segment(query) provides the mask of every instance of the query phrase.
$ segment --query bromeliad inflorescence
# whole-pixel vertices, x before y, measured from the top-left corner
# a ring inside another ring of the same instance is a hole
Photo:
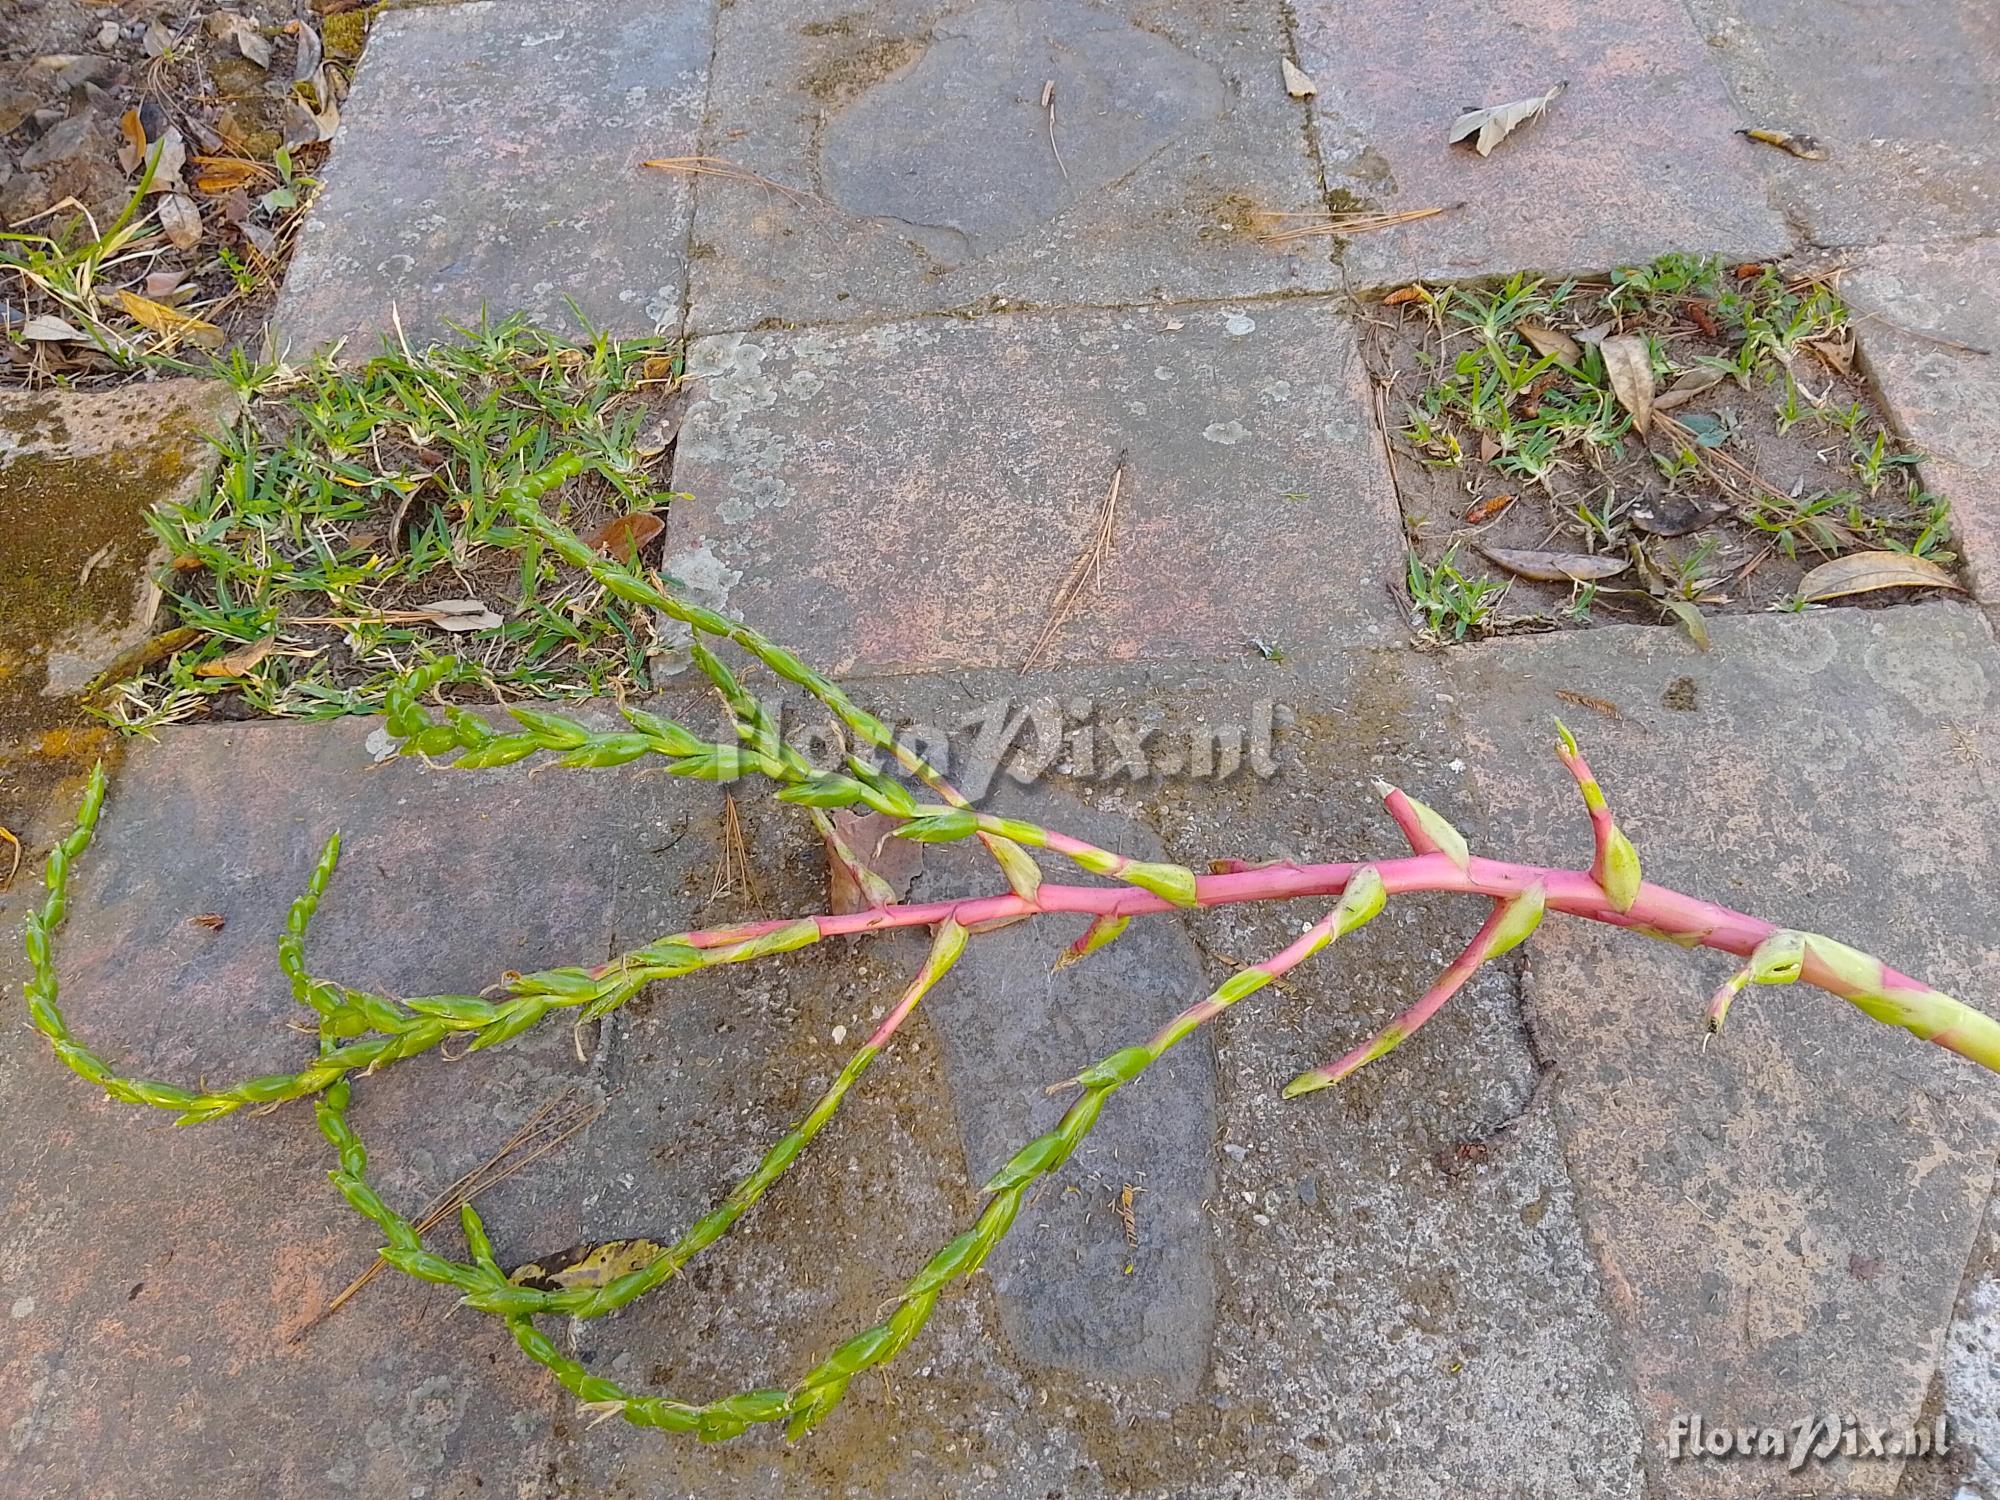
[[[1639,861],[1570,733],[1558,724],[1559,757],[1580,786],[1594,834],[1594,860],[1582,871],[1480,859],[1440,814],[1383,783],[1377,787],[1412,853],[1364,863],[1254,865],[1221,860],[1204,876],[1182,865],[1135,860],[1035,824],[979,812],[926,761],[821,674],[746,626],[681,599],[635,567],[602,557],[541,509],[540,496],[580,466],[570,455],[499,498],[522,527],[621,599],[660,611],[693,631],[692,657],[728,704],[738,742],[709,743],[678,723],[628,706],[623,729],[600,730],[552,713],[516,707],[508,730],[459,708],[437,713],[424,703],[459,667],[445,659],[411,673],[389,695],[386,720],[402,751],[467,771],[541,757],[571,769],[603,768],[657,756],[671,774],[714,781],[762,775],[805,812],[870,904],[868,909],[669,934],[602,964],[509,975],[488,995],[381,996],[313,976],[304,959],[305,936],[338,862],[339,836],[329,839],[280,937],[278,961],[298,1002],[318,1016],[319,1053],[298,1072],[203,1088],[126,1077],[74,1037],[60,1008],[51,941],[64,916],[69,879],[97,824],[107,787],[101,768],[92,776],[74,830],[48,854],[45,903],[27,922],[28,1015],[66,1065],[114,1098],[174,1112],[184,1125],[308,1096],[339,1161],[330,1177],[349,1203],[383,1232],[382,1259],[412,1277],[456,1288],[463,1304],[503,1318],[520,1348],[595,1412],[715,1441],[772,1422],[797,1438],[837,1405],[854,1376],[894,1359],[920,1332],[942,1294],[977,1270],[1012,1226],[1026,1194],[1073,1155],[1113,1095],[1201,1025],[1369,921],[1396,895],[1431,891],[1484,897],[1493,907],[1477,934],[1421,997],[1365,1045],[1286,1084],[1288,1099],[1335,1084],[1404,1043],[1482,966],[1526,940],[1551,910],[1745,958],[1709,1007],[1711,1032],[1745,985],[1808,982],[1990,1069],[2000,1072],[2000,1023],[1853,948],[1815,933],[1791,930],[1642,881]],[[1056,1126],[1015,1153],[984,1183],[985,1204],[970,1228],[937,1251],[888,1304],[884,1318],[839,1345],[791,1384],[698,1401],[631,1391],[570,1359],[536,1325],[541,1317],[597,1318],[644,1296],[725,1235],[805,1150],[912,1012],[982,931],[1025,919],[1071,913],[1090,919],[1055,965],[1078,962],[1118,938],[1135,918],[1183,908],[1315,897],[1332,901],[1324,915],[1282,951],[1236,974],[1152,1035],[1101,1058],[1058,1087],[1076,1094]],[[464,1037],[469,1053],[507,1042],[559,1012],[594,1020],[627,1003],[649,984],[805,947],[831,937],[919,927],[932,931],[930,954],[878,1026],[811,1109],[712,1210],[678,1238],[598,1285],[541,1288],[500,1268],[474,1205],[461,1208],[467,1260],[426,1250],[416,1227],[369,1185],[367,1153],[348,1116],[353,1079]],[[1001,886],[987,896],[905,905],[842,839],[827,810],[858,806],[890,817],[898,836],[929,843],[977,838],[995,859]],[[926,800],[875,756],[852,754],[839,771],[819,770],[782,740],[766,711],[701,637],[732,642],[770,671],[814,695],[862,742],[936,799]],[[1029,849],[1054,854],[1115,884],[1067,884],[1047,879]]]

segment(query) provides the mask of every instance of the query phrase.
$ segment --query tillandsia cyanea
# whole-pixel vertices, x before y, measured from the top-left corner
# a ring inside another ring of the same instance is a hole
[[[799,1437],[838,1404],[854,1376],[892,1360],[920,1332],[942,1294],[977,1270],[1012,1225],[1027,1193],[1071,1158],[1113,1095],[1201,1025],[1369,921],[1396,895],[1432,891],[1484,897],[1493,908],[1477,934],[1426,993],[1366,1044],[1287,1083],[1287,1098],[1331,1086],[1405,1042],[1482,966],[1526,940],[1551,910],[1743,958],[1708,1010],[1712,1032],[1745,985],[1805,982],[2000,1073],[2000,1023],[1853,947],[1649,884],[1573,737],[1558,723],[1558,755],[1581,789],[1595,839],[1588,870],[1548,868],[1476,857],[1444,817],[1385,783],[1377,787],[1412,853],[1401,858],[1320,864],[1217,862],[1205,876],[1178,864],[1135,860],[1026,821],[979,812],[921,757],[822,675],[746,626],[682,599],[634,565],[602,557],[541,508],[541,496],[585,465],[571,454],[500,497],[522,528],[612,592],[690,626],[693,658],[727,703],[738,742],[709,743],[676,722],[628,706],[622,728],[604,731],[551,712],[515,706],[509,729],[466,711],[425,706],[460,665],[446,658],[411,672],[388,697],[386,722],[402,753],[468,771],[541,757],[579,771],[659,756],[671,774],[700,779],[769,778],[780,801],[800,804],[870,905],[865,909],[669,934],[602,964],[509,975],[489,993],[390,998],[313,976],[304,959],[306,932],[335,870],[340,840],[330,837],[288,919],[277,957],[296,1000],[318,1016],[319,1054],[300,1071],[200,1089],[124,1076],[74,1037],[60,1008],[52,950],[74,864],[92,839],[107,789],[101,767],[91,778],[74,830],[48,854],[45,902],[26,924],[29,1016],[67,1066],[114,1098],[174,1112],[184,1125],[307,1096],[339,1160],[331,1181],[387,1240],[380,1257],[411,1277],[456,1288],[464,1304],[503,1318],[519,1347],[596,1413],[715,1441],[770,1422]],[[631,1391],[570,1359],[536,1325],[540,1317],[602,1317],[658,1287],[727,1233],[796,1160],[917,1006],[981,932],[1024,919],[1072,913],[1090,920],[1055,963],[1079,962],[1119,937],[1134,918],[1185,908],[1316,897],[1332,905],[1283,950],[1237,973],[1147,1038],[1110,1053],[1056,1088],[1075,1095],[1056,1126],[1019,1150],[984,1183],[985,1203],[971,1227],[937,1251],[892,1299],[882,1320],[840,1344],[791,1384],[699,1401]],[[796,949],[834,936],[928,927],[931,951],[898,1000],[812,1108],[711,1211],[676,1240],[598,1285],[542,1287],[509,1278],[471,1202],[460,1211],[468,1259],[458,1261],[424,1248],[417,1229],[367,1182],[368,1155],[348,1116],[353,1079],[463,1037],[470,1053],[503,1043],[561,1011],[588,1020],[608,1014],[654,982]],[[895,836],[930,843],[975,838],[992,854],[1003,886],[984,896],[906,905],[839,836],[828,809],[864,807],[896,820]],[[730,641],[771,672],[811,693],[875,755],[851,754],[840,770],[819,770],[782,739],[769,715],[701,638]],[[1112,884],[1067,884],[1048,879],[1029,849],[1056,855]]]

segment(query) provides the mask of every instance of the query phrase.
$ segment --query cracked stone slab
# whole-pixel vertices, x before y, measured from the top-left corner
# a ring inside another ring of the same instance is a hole
[[[796,191],[785,194],[745,182],[703,181],[696,216],[689,327],[705,333],[803,321],[876,319],[987,304],[1096,305],[1333,289],[1340,283],[1321,249],[1287,253],[1256,243],[1254,212],[1317,212],[1322,206],[1297,107],[1276,83],[1283,10],[1271,0],[1193,15],[1171,5],[1050,0],[948,6],[940,0],[901,0],[865,8],[840,0],[739,0],[722,8],[706,140],[736,164]]]
[[[1319,87],[1310,104],[1330,188],[1356,206],[1385,212],[1463,205],[1437,217],[1353,238],[1343,262],[1354,285],[1383,286],[1425,278],[1472,278],[1526,270],[1606,269],[1678,250],[1715,250],[1748,258],[1781,251],[1789,242],[1784,221],[1771,207],[1750,145],[1731,133],[1741,124],[1683,7],[1674,0],[1641,0],[1617,7],[1521,0],[1471,7],[1411,7],[1396,0],[1300,0],[1295,6],[1299,61]],[[1522,126],[1486,158],[1445,138],[1461,111],[1541,95],[1560,81],[1568,87],[1541,119]]]
[[[1401,533],[1351,331],[1332,302],[1308,300],[1140,312],[1023,314],[842,329],[723,335],[695,342],[688,357],[695,394],[678,445],[673,486],[690,494],[669,517],[665,570],[711,603],[741,616],[840,674],[1019,665],[1034,647],[1065,577],[1088,545],[1122,460],[1112,546],[1097,589],[1084,594],[1041,660],[1248,657],[1252,640],[1303,651],[1382,636],[1398,619],[1384,586],[1402,554]]]
[[[334,146],[324,188],[309,214],[275,319],[281,342],[297,353],[345,340],[363,357],[396,325],[413,343],[444,336],[448,326],[525,312],[550,327],[574,328],[570,302],[591,324],[626,336],[678,328],[686,286],[682,251],[693,208],[690,177],[641,167],[642,160],[694,154],[712,44],[713,0],[469,0],[465,3],[386,12],[376,23]]]
[[[1526,949],[1525,1000],[1540,1049],[1559,1070],[1558,1115],[1580,1205],[1638,1390],[1647,1463],[1662,1494],[1692,1497],[1894,1493],[1903,1462],[1850,1460],[1790,1473],[1773,1460],[1670,1461],[1665,1451],[1674,1417],[1699,1413],[1710,1426],[1784,1425],[1830,1412],[1897,1427],[1922,1416],[1992,1180],[2000,1094],[1991,1076],[1808,988],[1746,991],[1719,1038],[1703,1048],[1705,998],[1736,961],[1645,942],[1589,923],[1549,921]],[[1674,631],[1623,627],[1500,643],[1452,658],[1467,744],[1496,842],[1510,857],[1578,864],[1590,848],[1580,800],[1552,756],[1551,714],[1568,717],[1653,881],[1843,938],[1991,1011],[2000,908],[1977,877],[2000,845],[2000,780],[1989,750],[2000,722],[2000,655],[1979,612],[1961,605],[1718,620],[1706,655]],[[1557,692],[1581,693],[1616,705],[1617,719],[1574,709]]]
[[[1920,245],[1890,244],[1859,253],[1840,285],[1850,305],[1865,359],[1896,427],[1924,455],[1920,472],[1927,486],[1951,500],[1954,533],[1982,602],[2000,601],[2000,462],[2000,372],[1990,351],[2000,351],[2000,241],[1980,240]]]
[[[1917,8],[1883,3],[1830,7],[1807,0],[1691,0],[1691,7],[1747,125],[1774,127],[1814,137],[1829,154],[1825,161],[1806,161],[1759,148],[1759,166],[1773,182],[1777,198],[1814,243],[1830,246],[1919,241],[2000,230],[2000,26],[1983,0],[1938,0]]]

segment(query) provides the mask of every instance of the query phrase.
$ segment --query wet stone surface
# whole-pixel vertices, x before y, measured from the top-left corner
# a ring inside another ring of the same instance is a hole
[[[1749,144],[1731,134],[1739,124],[1706,49],[1680,4],[1646,0],[1616,7],[1520,0],[1472,8],[1412,7],[1394,0],[1301,0],[1295,7],[1300,62],[1318,85],[1312,115],[1331,190],[1351,208],[1396,211],[1464,204],[1463,210],[1351,239],[1343,261],[1353,286],[1395,285],[1426,278],[1476,278],[1526,270],[1561,274],[1642,262],[1668,251],[1710,249],[1746,259],[1777,252],[1789,242],[1784,222],[1771,208]],[[1565,80],[1568,86],[1543,119],[1522,126],[1487,158],[1445,139],[1461,111],[1534,97]]]
[[[1988,1076],[1811,988],[1749,990],[1735,1004],[1723,1034],[1703,1048],[1705,998],[1733,966],[1725,956],[1649,944],[1588,923],[1550,921],[1527,949],[1523,996],[1538,1046],[1561,1075],[1555,1099],[1567,1156],[1637,1391],[1644,1452],[1663,1493],[1692,1496],[1895,1493],[1903,1464],[1879,1459],[1785,1473],[1775,1462],[1667,1463],[1663,1449],[1675,1414],[1701,1413],[1710,1425],[1785,1424],[1831,1411],[1896,1426],[1925,1415],[1972,1244],[1993,1187],[1995,1104]],[[1590,846],[1580,804],[1550,755],[1552,713],[1575,728],[1651,880],[1778,920],[1824,930],[1990,1008],[2000,913],[1978,879],[2000,835],[2000,787],[1988,755],[2000,692],[2000,656],[1979,613],[1957,605],[1717,621],[1707,656],[1672,632],[1627,627],[1508,643],[1453,658],[1468,723],[1466,747],[1500,842],[1516,857],[1573,861]],[[1559,701],[1558,689],[1616,704],[1616,720]],[[1946,1379],[1944,1401],[1973,1388]],[[1814,816],[1835,797],[1838,818]]]
[[[696,393],[678,446],[673,487],[689,494],[669,519],[664,570],[709,603],[741,615],[838,674],[1022,664],[1035,646],[1063,581],[1089,543],[1122,459],[1113,538],[1098,590],[1086,592],[1040,660],[1252,657],[1254,640],[1301,652],[1377,637],[1397,623],[1385,582],[1398,566],[1402,542],[1351,332],[1331,303],[1302,301],[1164,312],[1024,314],[967,323],[934,319],[862,330],[728,335],[695,342],[688,358]]]
[[[392,309],[412,342],[438,337],[448,325],[524,312],[550,327],[573,328],[570,300],[593,325],[630,336],[679,326],[685,282],[682,254],[693,203],[688,176],[640,167],[642,160],[693,154],[712,43],[712,0],[585,2],[581,0],[469,0],[465,3],[389,11],[376,24],[336,141],[326,186],[308,221],[274,322],[295,353],[347,339],[351,353],[365,357],[393,327]]]
[[[1288,255],[1254,242],[1251,212],[1318,210],[1321,198],[1294,104],[1275,83],[1282,8],[1269,0],[1224,9],[1057,0],[951,7],[928,0],[856,8],[845,0],[738,0],[721,11],[714,87],[705,135],[734,162],[796,191],[791,195],[740,182],[703,182],[694,234],[690,326],[697,333],[755,328],[763,322],[889,318],[1005,301],[1040,306],[1242,296],[1340,285],[1321,248]],[[1054,144],[1044,92],[1053,83]]]

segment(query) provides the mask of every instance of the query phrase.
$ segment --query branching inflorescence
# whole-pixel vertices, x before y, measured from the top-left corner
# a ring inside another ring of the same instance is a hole
[[[501,1317],[521,1349],[596,1413],[718,1440],[778,1421],[796,1438],[834,1408],[855,1376],[892,1359],[918,1335],[944,1291],[978,1270],[1013,1223],[1025,1195],[1072,1156],[1113,1094],[1204,1023],[1370,920],[1392,896],[1420,891],[1486,897],[1493,910],[1470,943],[1423,995],[1370,1041],[1285,1085],[1287,1098],[1333,1085],[1402,1044],[1484,965],[1528,939],[1549,909],[1745,959],[1709,1008],[1711,1032],[1744,986],[1805,981],[1983,1066],[2000,1072],[2000,1023],[1851,947],[1650,885],[1571,734],[1558,724],[1559,756],[1580,786],[1594,833],[1594,859],[1586,871],[1546,868],[1478,858],[1443,816],[1384,783],[1377,787],[1412,853],[1364,863],[1254,865],[1221,860],[1204,876],[1182,865],[1135,860],[1022,820],[984,814],[835,684],[749,628],[679,598],[634,567],[602,557],[542,510],[539,497],[584,466],[571,454],[500,497],[520,525],[615,595],[690,626],[693,658],[727,703],[739,742],[709,743],[676,722],[628,706],[617,730],[519,706],[507,731],[461,708],[436,713],[424,701],[459,669],[448,659],[413,672],[389,695],[385,716],[402,752],[465,771],[542,757],[578,770],[659,757],[672,775],[718,781],[758,774],[778,784],[778,799],[803,806],[870,908],[670,934],[602,964],[507,976],[489,995],[381,996],[313,976],[303,944],[339,858],[338,835],[329,839],[279,941],[279,962],[297,1001],[318,1016],[319,1054],[301,1071],[202,1089],[125,1077],[73,1036],[59,1006],[51,940],[64,915],[70,871],[92,838],[107,788],[101,769],[92,777],[73,832],[48,854],[45,903],[27,922],[28,1015],[67,1066],[114,1098],[175,1112],[183,1125],[308,1096],[339,1162],[330,1177],[352,1207],[382,1231],[382,1259],[412,1277],[456,1288],[464,1304]],[[985,1203],[971,1227],[940,1249],[891,1301],[882,1320],[839,1345],[791,1384],[701,1402],[632,1392],[570,1360],[536,1325],[538,1317],[602,1317],[667,1281],[736,1224],[804,1151],[911,1013],[980,932],[1036,916],[1075,913],[1091,920],[1055,962],[1076,963],[1117,938],[1134,918],[1179,908],[1300,898],[1332,899],[1328,911],[1282,951],[1237,973],[1148,1038],[1117,1050],[1056,1087],[1076,1095],[1054,1128],[1021,1148],[984,1183]],[[542,1287],[508,1276],[470,1202],[460,1212],[468,1259],[454,1260],[424,1248],[416,1228],[367,1182],[367,1153],[348,1116],[353,1079],[430,1050],[457,1034],[473,1052],[508,1041],[558,1012],[594,1020],[627,1003],[649,984],[804,947],[830,937],[921,926],[933,932],[931,952],[896,1003],[808,1113],[767,1151],[753,1171],[679,1238],[599,1285]],[[827,810],[861,806],[896,820],[895,835],[928,843],[977,838],[995,859],[1004,888],[982,897],[904,905],[838,836]],[[837,770],[817,769],[781,738],[766,712],[701,637],[731,641],[774,674],[814,695],[866,747]],[[1046,879],[1028,849],[1047,851],[1115,884],[1065,884]],[[880,757],[937,799],[924,802]]]

